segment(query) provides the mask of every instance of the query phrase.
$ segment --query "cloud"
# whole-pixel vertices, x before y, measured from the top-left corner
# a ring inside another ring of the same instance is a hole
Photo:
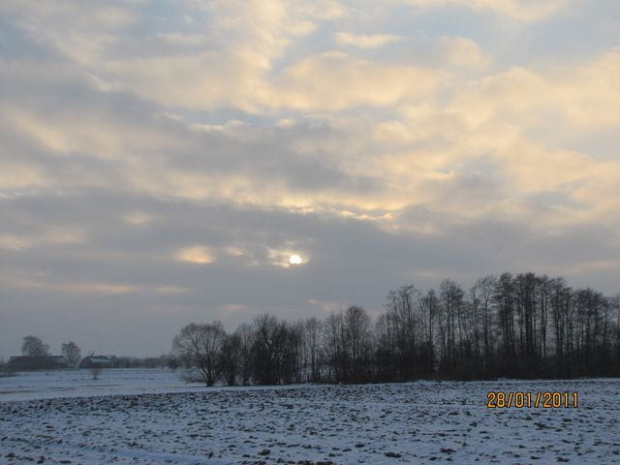
[[[206,40],[205,36],[198,34],[169,33],[158,33],[155,37],[162,42],[166,44],[178,45],[187,46],[199,46],[205,44]]]
[[[452,7],[456,6],[470,8],[476,10],[488,10],[523,21],[541,21],[555,14],[563,8],[568,2],[567,0],[550,0],[545,2],[541,2],[528,0],[400,0],[406,3],[417,7],[424,8]]]
[[[344,32],[340,32],[335,35],[336,41],[339,45],[348,45],[364,49],[375,49],[391,43],[399,42],[403,38],[395,35],[385,34],[361,35]]]
[[[470,124],[479,125],[496,118],[514,120],[526,127],[533,124],[544,124],[548,117],[560,117],[575,130],[593,130],[620,125],[620,115],[615,110],[620,102],[620,94],[614,84],[615,77],[620,70],[620,52],[614,50],[587,62],[578,64],[549,66],[542,70],[529,69],[518,67],[496,74],[488,76],[472,85],[469,90],[457,99],[457,105]]]
[[[31,247],[32,242],[25,238],[20,236],[5,234],[0,235],[0,249],[19,250]]]
[[[158,286],[154,289],[157,293],[166,294],[183,294],[189,291],[188,290],[188,289],[182,287],[176,286]]]
[[[215,260],[215,258],[211,251],[209,247],[203,246],[193,246],[178,250],[175,255],[178,260],[189,263],[203,265],[213,263]]]
[[[383,106],[394,105],[404,100],[409,100],[434,92],[440,81],[440,74],[433,70],[410,66],[399,66],[374,63],[366,60],[355,58],[340,52],[330,52],[307,59],[288,68],[275,83],[280,90],[278,106],[304,110],[328,110],[335,111],[362,105]]]
[[[158,217],[145,212],[137,211],[127,213],[124,217],[125,221],[130,224],[143,227],[143,226],[147,226],[154,221],[158,219]]]
[[[84,243],[85,239],[83,230],[75,227],[59,227],[55,226],[47,227],[44,226],[37,228],[41,230],[37,232],[30,231],[28,234],[6,234],[0,235],[0,249],[5,249],[17,251],[34,247],[49,246],[54,246],[77,245]]]
[[[309,6],[304,2],[287,2],[274,0],[243,2],[236,1],[190,2],[194,7],[207,9],[209,16],[209,34],[203,36],[204,50],[196,49],[180,55],[158,55],[117,60],[107,60],[102,63],[102,71],[118,80],[123,89],[133,92],[146,99],[168,106],[197,109],[234,107],[253,112],[269,106],[277,91],[270,84],[268,74],[272,72],[274,64],[296,41],[313,33],[318,21],[329,21],[343,14],[336,2],[324,0],[317,5]],[[181,43],[193,46],[201,40],[198,34],[169,33],[158,37],[168,42]]]
[[[475,42],[470,39],[462,37],[442,37],[440,40],[440,49],[447,62],[452,65],[459,67],[470,68],[476,70],[484,70],[490,65],[491,60],[479,47]]]
[[[235,61],[230,57],[219,54],[206,54],[190,57],[165,57],[110,64],[108,70],[122,79],[126,89],[160,104],[197,109],[232,107],[252,112],[269,111],[334,111],[362,105],[381,106],[391,105],[433,91],[439,84],[441,77],[436,71],[419,67],[384,64],[361,59],[339,52],[327,52],[292,64],[268,81],[258,68],[249,64],[247,60]]]
[[[8,285],[12,288],[21,290],[58,293],[75,294],[100,295],[113,295],[137,292],[141,289],[137,286],[113,283],[95,282],[63,282],[56,279],[53,280],[46,276],[17,276],[9,274],[0,275],[0,281],[1,285]]]
[[[563,193],[569,203],[565,212],[571,211],[572,189],[579,183],[602,176],[600,170],[588,154],[535,140],[549,121],[541,115],[565,112],[564,119],[556,119],[553,131],[562,131],[561,121],[584,132],[590,127],[565,109],[588,108],[587,98],[598,99],[593,82],[611,83],[617,57],[614,51],[589,63],[537,70],[514,69],[482,77],[457,90],[452,101],[440,107],[432,103],[440,74],[429,69],[388,65],[375,66],[372,62],[339,53],[328,53],[285,69],[280,94],[270,105],[314,111],[339,110],[371,102],[378,106],[399,105],[401,114],[388,121],[377,122],[335,117],[321,125],[302,119],[294,125],[277,125],[265,129],[234,120],[223,124],[197,124],[181,120],[153,119],[147,106],[120,104],[123,94],[100,94],[98,88],[72,75],[59,77],[60,84],[82,86],[82,101],[59,111],[53,120],[38,107],[5,108],[5,120],[30,141],[51,153],[63,156],[52,163],[40,159],[4,161],[10,174],[4,187],[109,185],[110,181],[124,189],[137,189],[147,194],[192,199],[216,199],[259,206],[324,211],[353,211],[359,218],[380,207],[384,213],[411,205],[450,205],[456,218],[475,211],[491,215],[490,209],[444,201],[441,193],[452,179],[471,176],[465,168],[469,159],[495,160],[490,170],[514,188],[514,198],[542,191]],[[611,91],[609,111],[601,98],[599,123],[591,125],[591,131],[615,124]],[[88,107],[99,109],[88,121],[74,116]],[[113,171],[108,178],[93,159],[103,159]],[[502,200],[508,195],[496,186],[492,198]],[[304,86],[304,82],[315,82],[315,88]],[[494,203],[496,210],[507,208],[502,204]],[[52,79],[49,90],[58,84]]]
[[[3,303],[0,354],[12,355],[21,335],[47,330],[50,321],[62,322],[50,337],[59,344],[74,330],[99,347],[147,356],[168,350],[171,337],[187,322],[221,318],[230,328],[267,310],[294,319],[324,313],[354,302],[379,312],[388,290],[410,280],[423,289],[449,276],[469,284],[472,277],[508,270],[568,273],[576,285],[591,282],[615,293],[618,248],[620,168],[617,150],[620,60],[616,44],[603,33],[595,44],[585,35],[579,51],[562,47],[560,30],[569,28],[560,2],[411,0],[407,3],[423,14],[402,17],[410,8],[397,1],[363,11],[349,2],[259,2],[186,0],[166,11],[156,2],[41,2],[11,0],[1,3],[0,98],[0,250]],[[292,253],[304,258],[304,266],[287,269]],[[515,29],[528,54],[515,51]],[[552,58],[542,51],[553,41],[559,42]],[[455,8],[468,13],[455,26]],[[154,331],[143,331],[146,320]]]
[[[60,0],[43,4],[30,0],[21,1],[7,0],[0,7],[17,24],[29,34],[29,40],[53,49],[57,53],[78,63],[85,65],[96,65],[107,50],[122,43],[117,34],[133,24],[136,17],[130,9],[114,5],[108,5],[95,1]]]
[[[119,6],[102,4],[94,0],[59,0],[42,4],[34,0],[5,0],[0,7],[6,13],[19,15],[23,13],[28,13],[22,17],[22,21],[27,24],[31,21],[45,21],[54,27],[66,24],[66,19],[80,19],[79,25],[86,30],[94,28],[108,29],[117,29],[125,27],[133,23],[135,17],[129,9]]]
[[[62,14],[55,10],[44,16],[32,18],[23,15],[25,26],[40,44],[51,44],[56,52],[77,64],[88,67],[89,73],[83,76],[110,90],[130,92],[146,100],[163,106],[196,110],[224,108],[235,108],[255,113],[265,110],[331,110],[360,105],[389,105],[399,99],[429,91],[438,79],[431,70],[367,61],[336,52],[318,53],[275,69],[274,65],[298,41],[314,33],[319,21],[329,21],[343,15],[343,11],[330,2],[330,15],[299,2],[249,2],[251,3],[214,2],[208,8],[209,35],[183,30],[155,34],[151,37],[137,36],[127,29],[135,15],[128,10],[126,20],[105,29],[105,21],[95,23],[87,30],[77,26],[58,28],[55,17]],[[365,47],[375,47],[398,40],[394,35],[357,35],[342,33],[337,36],[338,41]],[[140,54],[130,51],[141,48],[151,52],[153,39],[180,48]],[[78,15],[67,3],[61,17],[66,20]],[[128,41],[132,46],[123,48],[122,41]],[[44,135],[49,143],[54,134]],[[200,3],[191,3],[195,7],[207,5]],[[120,27],[121,33],[113,34]]]
[[[49,179],[45,172],[41,167],[31,163],[15,161],[0,160],[0,185],[3,189],[12,190],[26,189],[35,186],[44,186],[49,184]]]

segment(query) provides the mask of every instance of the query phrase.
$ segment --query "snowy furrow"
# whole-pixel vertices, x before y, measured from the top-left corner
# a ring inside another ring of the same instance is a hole
[[[487,463],[510,464],[550,463],[611,464],[620,462],[620,380],[585,380],[564,381],[424,382],[399,384],[352,386],[302,386],[270,388],[188,388],[187,392],[130,393],[79,397],[66,397],[0,401],[0,463],[143,464],[270,464],[445,463]],[[486,405],[489,390],[540,392],[554,390],[579,392],[580,407],[555,409],[525,408],[488,409]]]

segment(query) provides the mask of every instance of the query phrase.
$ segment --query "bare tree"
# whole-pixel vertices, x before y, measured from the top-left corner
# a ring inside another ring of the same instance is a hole
[[[491,275],[478,279],[472,291],[472,298],[476,300],[479,320],[479,323],[482,327],[483,353],[483,371],[487,371],[491,362],[492,356],[494,352],[493,335],[493,319],[495,307],[494,306],[494,294],[497,280],[495,276]]]
[[[351,306],[344,312],[344,337],[345,335],[344,347],[347,365],[345,374],[347,381],[360,382],[371,378],[372,372],[370,361],[370,356],[372,349],[371,319],[366,310],[358,306]]]
[[[30,335],[23,338],[22,349],[22,354],[26,356],[45,356],[49,355],[49,346],[43,343],[41,339],[35,336]]]
[[[315,316],[306,320],[303,325],[303,329],[304,351],[308,365],[310,369],[310,380],[317,383],[320,379],[320,340],[322,324]]]
[[[240,366],[242,345],[240,334],[235,333],[234,334],[227,336],[223,342],[221,354],[221,361],[223,374],[227,384],[230,386],[235,386]]]
[[[224,342],[226,338],[226,334],[222,325],[219,321],[215,321],[211,324],[200,324],[192,323],[184,327],[177,336],[173,339],[173,351],[181,357],[187,365],[198,368],[201,374],[202,379],[208,387],[213,386],[219,379],[222,373],[221,353]]]
[[[539,311],[539,320],[540,336],[538,339],[538,347],[537,352],[542,359],[547,359],[547,342],[549,309],[551,298],[551,281],[548,276],[545,275],[537,279],[539,280],[539,295],[538,299]]]
[[[398,377],[402,379],[412,379],[418,370],[417,363],[417,356],[418,338],[420,330],[419,295],[419,291],[412,285],[403,285],[397,290],[393,290],[388,293],[386,305],[387,322],[390,327],[390,331],[393,335],[395,344],[394,351],[398,365]]]
[[[497,312],[504,362],[507,365],[511,363],[510,359],[516,358],[516,339],[514,326],[515,310],[515,303],[513,279],[511,273],[502,273],[496,282],[494,299],[497,306]]]
[[[299,373],[301,350],[301,328],[297,325],[291,325],[283,320],[279,320],[273,316],[267,314],[256,318],[254,325],[255,337],[252,352],[253,369],[256,382],[263,385],[273,384],[288,383],[299,379]]]
[[[102,370],[102,366],[98,363],[92,360],[96,359],[95,358],[95,354],[94,351],[89,351],[88,355],[91,364],[90,371],[93,380],[98,380]]]
[[[335,380],[340,382],[344,380],[346,363],[344,345],[344,320],[342,312],[332,312],[327,317],[323,325],[323,345],[325,352],[327,361],[331,367],[332,373]]]
[[[75,342],[71,341],[70,342],[62,345],[62,354],[67,362],[68,366],[73,367],[77,367],[81,359],[81,349],[77,346]]]
[[[568,319],[570,313],[571,297],[572,290],[567,285],[563,278],[558,277],[551,280],[551,297],[550,306],[552,317],[555,340],[555,350],[556,362],[560,370],[563,371],[566,364],[565,356],[569,346],[568,337],[568,328],[569,324]]]
[[[374,353],[375,373],[378,381],[395,381],[397,373],[394,352],[395,354],[395,345],[392,327],[388,322],[387,312],[382,312],[375,321],[374,330],[374,335],[376,342],[376,348]]]
[[[255,382],[262,385],[278,384],[279,380],[279,376],[278,369],[280,364],[281,354],[280,350],[283,337],[281,325],[277,318],[271,315],[265,314],[257,318],[254,322],[255,339],[252,348],[252,363]]]
[[[618,294],[609,300],[611,304],[613,313],[615,313],[615,354],[617,362],[615,363],[619,363],[620,359],[620,294]]]
[[[423,361],[424,365],[424,372],[431,375],[434,371],[435,363],[435,348],[434,343],[436,322],[440,306],[439,300],[434,289],[430,289],[420,301],[420,305],[424,329],[425,339],[423,351],[424,357]]]
[[[281,382],[285,384],[302,381],[301,371],[303,350],[303,323],[299,322],[292,324],[284,322],[285,334],[284,343],[282,349],[282,364],[280,372]]]
[[[464,339],[463,317],[464,297],[464,292],[460,286],[452,280],[446,279],[440,285],[440,291],[439,295],[442,320],[443,325],[442,332],[445,336],[445,362],[442,367],[450,373],[457,366],[458,358],[462,357],[462,351]]]
[[[239,339],[240,345],[240,366],[242,382],[244,386],[250,385],[250,379],[252,371],[252,348],[255,338],[255,332],[253,326],[246,323],[242,323],[235,332]]]
[[[537,338],[540,337],[537,328],[538,319],[536,313],[538,309],[537,302],[537,298],[540,294],[539,289],[540,280],[532,273],[518,274],[514,280],[514,285],[517,313],[519,324],[519,343],[521,360],[527,365],[527,372],[536,371],[537,353],[536,354]]]

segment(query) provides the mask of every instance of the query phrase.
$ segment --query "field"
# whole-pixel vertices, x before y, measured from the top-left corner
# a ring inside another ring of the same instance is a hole
[[[540,463],[611,464],[620,462],[620,380],[522,381],[467,382],[420,382],[401,384],[350,386],[301,386],[266,388],[208,388],[185,384],[176,373],[166,370],[106,370],[96,382],[87,371],[24,374],[11,378],[0,378],[0,463],[93,464],[319,464],[478,463],[521,464]],[[491,390],[518,392],[570,391],[579,393],[579,407],[554,409],[532,408],[487,409],[487,392]]]

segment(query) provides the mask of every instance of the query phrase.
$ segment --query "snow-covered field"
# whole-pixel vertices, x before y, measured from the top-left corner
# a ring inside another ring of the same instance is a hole
[[[86,397],[104,395],[154,393],[166,393],[193,390],[201,390],[201,384],[187,384],[182,378],[182,372],[165,369],[110,369],[100,370],[99,379],[94,380],[90,369],[76,370],[41,372],[25,372],[13,377],[0,378],[0,402],[12,400],[29,400],[65,397]]]
[[[302,386],[267,388],[207,388],[185,384],[175,373],[164,370],[109,370],[102,372],[101,379],[94,381],[88,372],[66,372],[26,374],[13,378],[0,378],[0,463],[95,464],[320,464],[476,463],[525,464],[537,463],[620,464],[620,380],[453,382],[419,382],[403,384],[351,386]],[[538,392],[549,391],[579,392],[579,408],[487,409],[487,394],[489,390]]]

